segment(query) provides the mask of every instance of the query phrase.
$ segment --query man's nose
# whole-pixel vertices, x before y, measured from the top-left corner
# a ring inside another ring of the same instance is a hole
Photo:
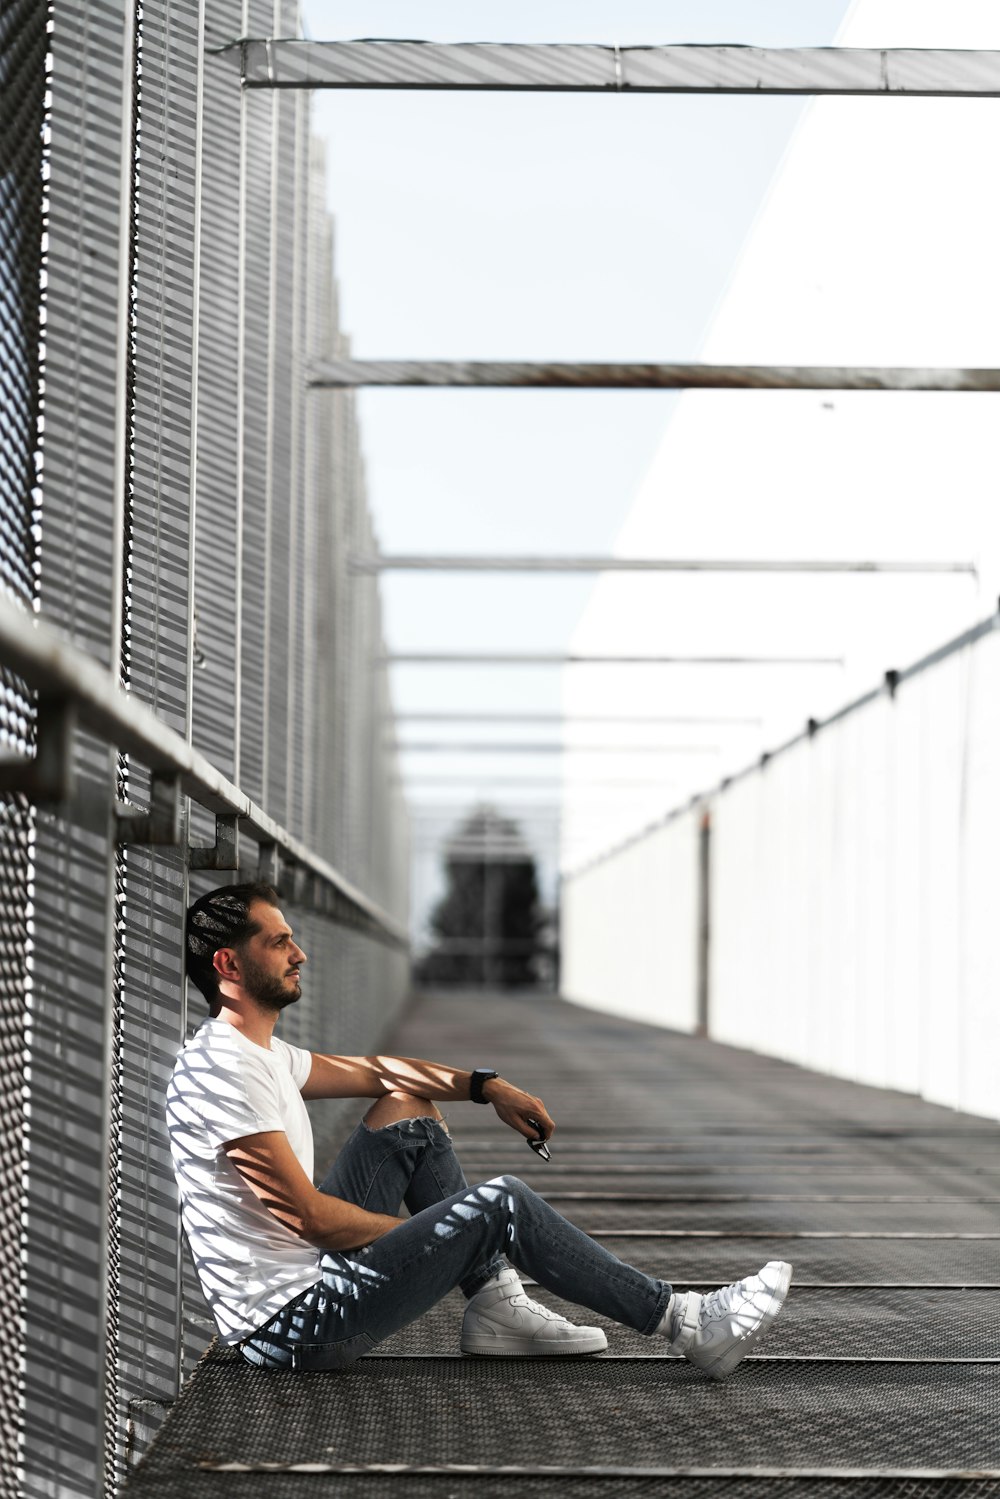
[[[295,955],[293,958],[293,962],[300,966],[307,961],[307,957],[303,950],[295,944],[293,942],[293,951]]]

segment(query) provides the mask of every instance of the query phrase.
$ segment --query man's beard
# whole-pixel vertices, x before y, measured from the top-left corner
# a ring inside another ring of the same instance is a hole
[[[241,955],[243,971],[243,986],[249,996],[260,1009],[269,1012],[279,1012],[300,998],[300,991],[297,987],[292,989],[287,986],[287,975],[281,978],[275,977],[248,955]]]

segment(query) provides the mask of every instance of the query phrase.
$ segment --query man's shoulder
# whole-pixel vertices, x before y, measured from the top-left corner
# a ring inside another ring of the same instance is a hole
[[[184,1043],[176,1058],[172,1072],[172,1084],[176,1085],[180,1079],[201,1074],[239,1071],[245,1063],[252,1066],[252,1060],[240,1045],[235,1030],[224,1022],[219,1022],[212,1017],[206,1017]]]

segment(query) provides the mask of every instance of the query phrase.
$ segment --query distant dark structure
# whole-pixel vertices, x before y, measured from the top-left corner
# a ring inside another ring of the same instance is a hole
[[[448,888],[429,918],[434,945],[414,970],[420,983],[509,988],[552,986],[554,971],[550,915],[540,903],[535,859],[517,824],[488,805],[474,809],[443,847]]]

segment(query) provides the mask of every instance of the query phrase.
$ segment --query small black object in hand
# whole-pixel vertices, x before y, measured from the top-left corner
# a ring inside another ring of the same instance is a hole
[[[544,1161],[549,1161],[551,1158],[545,1135],[539,1122],[532,1117],[528,1117],[526,1122],[538,1132],[538,1139],[528,1140],[529,1147]]]

